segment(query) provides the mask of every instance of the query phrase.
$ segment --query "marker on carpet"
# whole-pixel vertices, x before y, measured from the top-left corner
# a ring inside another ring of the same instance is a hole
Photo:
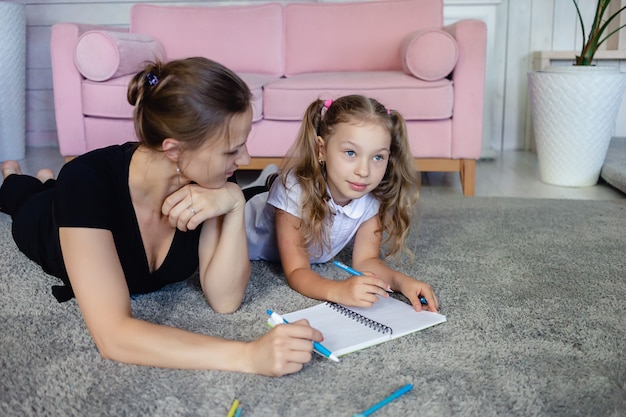
[[[407,384],[376,404],[360,413],[354,414],[353,417],[366,417],[370,415],[376,411],[404,394],[408,392],[413,388],[413,384]]]
[[[227,417],[234,417],[234,416],[236,412],[239,407],[239,400],[237,399],[235,399],[232,404],[227,414]]]

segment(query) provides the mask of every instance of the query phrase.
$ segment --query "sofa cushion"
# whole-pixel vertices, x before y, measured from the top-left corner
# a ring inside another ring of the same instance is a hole
[[[130,20],[130,32],[147,34],[160,41],[163,46],[167,60],[171,60],[193,56],[202,56],[219,62],[233,70],[239,72],[270,74],[279,76],[283,74],[283,26],[282,7],[278,2],[260,5],[236,6],[162,6],[143,4],[132,5]]]
[[[406,36],[420,29],[443,27],[443,2],[439,0],[388,0],[371,2],[313,3],[290,3],[285,6],[285,76],[312,72],[401,70],[401,45]]]
[[[84,80],[82,84],[82,91],[83,111],[84,115],[111,118],[132,118],[133,108],[126,100],[126,92],[132,75],[125,76],[107,80],[103,82],[95,82],[88,80]],[[263,86],[278,79],[278,77],[265,74],[261,74],[239,73],[239,75],[249,87],[253,95],[252,103],[253,113],[253,122],[262,120],[263,114]]]
[[[75,62],[79,71],[85,78],[95,81],[104,81],[112,78],[135,73],[141,69],[147,61],[162,60],[164,56],[163,49],[159,42],[147,34],[134,34],[117,31],[91,30],[82,34],[78,39],[75,51]]]
[[[455,39],[448,33],[439,29],[428,29],[417,31],[406,37],[402,45],[401,56],[402,67],[405,72],[423,80],[432,81],[441,79],[449,75],[455,67],[458,56],[458,49]]]
[[[253,113],[253,123],[263,119],[263,88],[265,85],[277,80],[279,77],[263,74],[239,73],[238,74],[250,89],[253,95],[252,103]]]
[[[308,105],[317,98],[336,98],[343,95],[356,93],[375,98],[387,107],[400,111],[407,120],[434,120],[450,118],[452,114],[453,102],[453,83],[447,79],[429,82],[418,79],[401,71],[373,71],[371,72],[353,72],[348,74],[341,72],[303,74],[280,79],[264,86],[263,110],[265,119],[274,120],[301,120]]]

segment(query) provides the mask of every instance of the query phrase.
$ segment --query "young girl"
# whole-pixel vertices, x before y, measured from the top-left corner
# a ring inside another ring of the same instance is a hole
[[[311,298],[336,302],[350,306],[368,307],[378,300],[378,296],[387,297],[389,290],[398,291],[405,295],[418,312],[423,308],[438,311],[438,302],[430,285],[388,267],[381,258],[381,251],[386,250],[388,256],[397,254],[404,249],[418,195],[419,175],[414,169],[407,138],[405,121],[398,112],[387,109],[376,100],[358,95],[348,95],[333,101],[316,100],[306,110],[298,137],[287,158],[279,180],[274,181],[270,192],[254,196],[246,205],[246,220],[250,259],[281,260],[288,284],[295,290]],[[353,239],[352,265],[364,274],[341,281],[326,279],[311,269],[311,263],[328,262]],[[429,304],[423,307],[419,300],[423,295]]]
[[[230,370],[271,375],[282,375],[298,371],[310,359],[314,341],[321,341],[321,334],[302,321],[289,326],[277,326],[254,342],[230,341],[144,321],[132,316],[130,294],[155,291],[169,283],[185,280],[198,270],[201,286],[209,305],[217,312],[227,313],[235,311],[241,303],[249,278],[250,266],[245,253],[244,198],[238,186],[227,180],[239,166],[249,164],[246,140],[252,126],[251,92],[241,79],[222,65],[203,58],[190,58],[185,60],[149,64],[130,81],[127,100],[135,106],[134,121],[138,142],[96,150],[75,158],[64,166],[55,181],[50,170],[40,170],[36,178],[24,175],[16,161],[6,161],[1,167],[4,181],[0,190],[0,209],[13,217],[13,235],[19,248],[47,272],[62,279],[67,286],[55,289],[57,298],[63,301],[75,296],[87,326],[103,357],[123,362],[163,367]]]

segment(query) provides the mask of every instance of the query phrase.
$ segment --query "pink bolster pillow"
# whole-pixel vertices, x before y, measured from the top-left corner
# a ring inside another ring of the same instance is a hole
[[[125,32],[98,30],[92,30],[84,33],[79,37],[75,52],[75,62],[80,73],[86,78],[93,81],[105,81],[109,79],[135,73],[142,69],[146,62],[164,59],[164,52],[160,43],[149,35]]]
[[[405,72],[418,78],[427,81],[433,81],[443,79],[451,73],[457,63],[458,55],[458,50],[456,40],[448,33],[439,29],[428,29],[424,30],[419,30],[408,35],[403,42],[401,51],[402,67]]]

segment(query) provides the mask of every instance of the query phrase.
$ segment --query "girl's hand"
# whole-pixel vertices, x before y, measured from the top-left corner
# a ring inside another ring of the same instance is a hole
[[[416,311],[421,311],[422,309],[434,312],[439,312],[439,306],[438,301],[431,286],[429,284],[407,276],[402,282],[399,288],[403,295],[407,297]],[[420,301],[422,295],[428,303],[428,305],[422,305]]]
[[[313,341],[321,342],[323,338],[321,332],[309,326],[308,320],[300,320],[292,323],[276,325],[267,333],[258,339],[250,343],[249,356],[252,361],[252,372],[268,376],[282,376],[300,371],[305,363],[311,361],[313,348]]]
[[[339,303],[349,306],[368,308],[378,301],[377,295],[384,297],[389,297],[387,292],[391,288],[379,276],[367,272],[360,276],[353,276],[343,281],[336,282],[336,288],[332,293],[330,300]]]
[[[210,189],[204,188],[196,184],[188,184],[175,191],[166,198],[162,207],[162,214],[168,217],[170,226],[177,228],[182,231],[193,230],[207,219],[218,217],[243,208],[246,203],[240,188],[235,183],[227,182],[224,187],[217,189]]]

